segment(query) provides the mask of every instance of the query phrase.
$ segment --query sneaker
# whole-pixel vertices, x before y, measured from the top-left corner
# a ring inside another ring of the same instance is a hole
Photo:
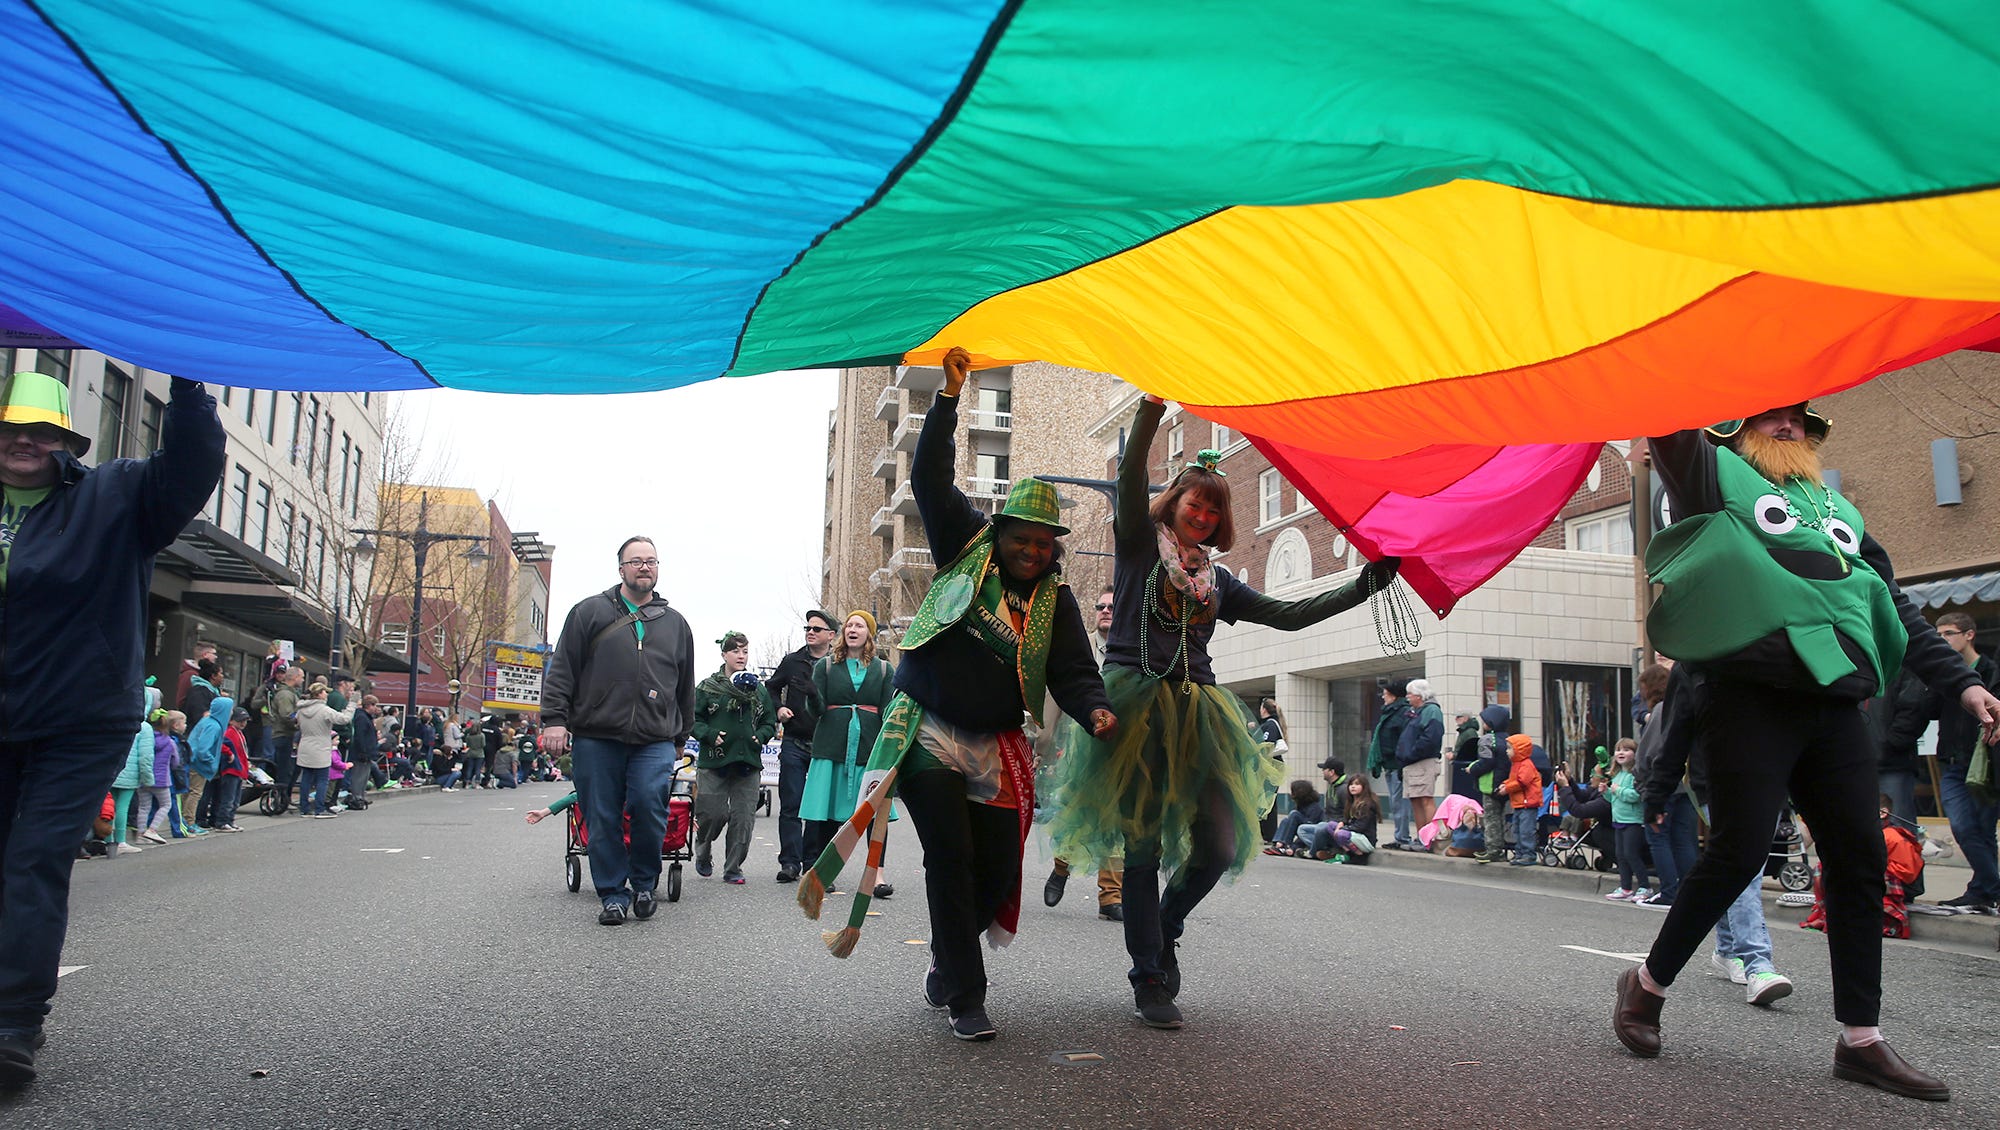
[[[1159,954],[1157,960],[1164,977],[1164,983],[1169,999],[1177,999],[1182,980],[1177,951],[1179,944],[1177,940],[1165,941]]]
[[[932,1009],[944,1009],[947,1005],[941,973],[933,962],[924,977],[923,990],[925,1001]]]
[[[329,810],[318,813],[318,817],[322,819],[329,819],[338,818],[339,813],[336,811]]]
[[[733,885],[744,885],[747,879],[740,873],[727,873],[724,877],[724,882]]]
[[[1767,971],[1748,976],[1746,983],[1746,1003],[1758,1006],[1767,1006],[1791,994],[1793,990],[1793,983],[1783,975],[1772,971]]]
[[[1620,888],[1608,893],[1603,897],[1610,901],[1631,901],[1635,896],[1635,892],[1629,889],[1624,888]]]
[[[627,913],[627,907],[621,902],[609,902],[604,905],[598,918],[598,923],[602,925],[617,925],[622,924],[626,921]]]
[[[953,1036],[961,1041],[976,1042],[987,1042],[996,1038],[998,1031],[982,1008],[974,1008],[962,1014],[951,1018],[950,1025]]]
[[[1656,892],[1643,899],[1635,899],[1634,904],[1649,908],[1665,910],[1671,908],[1672,902],[1664,893]]]
[[[107,854],[113,854],[120,855],[141,853],[144,849],[132,843],[123,843],[116,846],[115,850]]]
[[[695,862],[695,870],[699,876],[704,878],[711,877],[713,873],[713,867],[711,859],[698,857]]]
[[[1184,1024],[1183,1015],[1175,1004],[1164,983],[1154,980],[1147,980],[1134,986],[1135,1015],[1150,1027],[1167,1030],[1181,1029]]]
[[[241,828],[232,824],[221,826],[218,830],[225,833],[238,833],[243,832]]]
[[[1740,959],[1726,956],[1718,952],[1711,954],[1711,965],[1719,976],[1723,976],[1735,984],[1747,984],[1748,980],[1744,964]]]
[[[653,916],[657,908],[656,893],[651,889],[643,889],[635,892],[632,910],[633,915],[640,919],[648,919]]]
[[[1640,887],[1635,890],[1631,897],[1630,901],[1636,904],[1641,903],[1652,896],[1653,892],[1648,887]]]
[[[790,883],[797,882],[799,878],[798,872],[790,868],[781,867],[776,876],[776,881],[780,883]]]
[[[155,844],[163,844],[167,843],[167,839],[152,829],[146,829],[139,832],[139,837]]]

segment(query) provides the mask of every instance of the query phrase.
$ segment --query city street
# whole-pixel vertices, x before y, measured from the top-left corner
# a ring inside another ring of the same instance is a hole
[[[1884,1026],[1897,1049],[1953,1086],[1947,1106],[1905,1100],[1831,1078],[1833,1025],[1822,937],[1774,919],[1778,965],[1799,988],[1769,1012],[1744,1005],[1741,988],[1707,975],[1706,950],[1682,977],[1664,1015],[1666,1051],[1656,1062],[1632,1058],[1609,1033],[1613,977],[1650,942],[1659,914],[1548,886],[1511,886],[1506,868],[1339,867],[1264,857],[1200,908],[1183,949],[1185,1030],[1149,1031],[1133,1018],[1119,927],[1096,917],[1091,878],[1078,874],[1057,910],[1040,905],[1047,845],[1030,847],[1020,940],[990,960],[996,1043],[957,1044],[920,997],[926,923],[916,841],[906,821],[891,833],[889,873],[898,887],[847,962],[830,957],[784,887],[773,883],[775,822],[760,817],[746,887],[685,875],[685,894],[650,921],[600,928],[593,897],[564,887],[562,820],[526,827],[522,814],[564,791],[546,783],[518,790],[385,797],[369,811],[326,821],[245,816],[246,831],[78,865],[64,974],[36,1087],[0,1102],[0,1124],[19,1130],[59,1127],[1038,1126],[1119,1127],[1994,1126],[2000,1118],[2000,954],[1947,943],[1889,943]]]

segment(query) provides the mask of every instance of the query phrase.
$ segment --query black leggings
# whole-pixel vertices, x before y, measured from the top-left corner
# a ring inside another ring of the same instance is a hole
[[[900,778],[896,789],[922,843],[933,952],[951,1014],[955,1017],[973,1009],[983,1009],[987,982],[979,934],[988,927],[1007,897],[1018,890],[1021,846],[1018,810],[968,801],[964,776],[948,768],[930,768]]]
[[[1879,823],[1876,752],[1857,704],[1811,694],[1733,682],[1710,681],[1693,715],[1694,737],[1709,766],[1711,816],[1708,844],[1682,885],[1645,965],[1658,984],[1670,985],[1727,908],[1765,868],[1775,826],[1788,793],[1812,831],[1823,866],[1829,952],[1836,1019],[1848,1026],[1872,1026],[1879,1022],[1882,941],[1881,922],[1886,851]]]

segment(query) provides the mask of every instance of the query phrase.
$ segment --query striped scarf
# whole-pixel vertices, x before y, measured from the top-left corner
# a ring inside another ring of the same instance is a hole
[[[843,929],[822,931],[822,940],[835,957],[848,958],[858,942],[878,878],[890,823],[890,807],[903,755],[915,745],[924,715],[922,706],[901,692],[889,704],[880,734],[863,773],[856,808],[800,882],[797,900],[808,918],[818,921],[826,893],[832,889],[865,835],[868,844],[861,879],[853,898],[848,921]],[[1020,729],[998,734],[1000,755],[1016,792],[1023,854],[1034,812],[1034,783],[1030,745]],[[990,947],[1006,947],[1018,933],[1020,906],[1020,870],[1017,866],[1015,887],[999,908],[986,933]]]

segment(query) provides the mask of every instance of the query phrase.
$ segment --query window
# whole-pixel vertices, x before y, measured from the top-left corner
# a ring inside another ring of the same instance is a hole
[[[1516,689],[1519,684],[1519,661],[1502,659],[1486,659],[1482,661],[1483,705],[1497,705],[1505,707],[1515,714],[1518,722],[1519,706]]]
[[[1593,761],[1596,747],[1612,748],[1620,737],[1631,736],[1633,726],[1629,710],[1633,676],[1630,668],[1587,665],[1543,664],[1543,746],[1554,763],[1567,765],[1574,777]]]
[[[279,526],[277,532],[280,536],[282,547],[281,562],[288,568],[293,567],[294,559],[295,508],[291,501],[283,501],[279,508]]]
[[[70,382],[72,350],[57,350],[37,349],[35,353],[34,371],[55,377],[67,386]]]
[[[220,399],[223,406],[230,406],[233,402],[234,389],[230,386],[224,385],[221,390],[221,395]]]
[[[1593,514],[1570,520],[1565,527],[1565,545],[1567,549],[1583,552],[1629,555],[1633,552],[1633,538],[1629,510],[1620,509],[1615,511]]]
[[[433,627],[431,634],[431,640],[433,647],[433,655],[443,657],[446,647],[446,627],[442,622]]]
[[[275,438],[279,400],[278,394],[274,391],[267,396],[265,402],[265,412],[261,430],[262,438],[267,445],[275,442]]]
[[[1277,469],[1271,468],[1261,473],[1259,480],[1259,524],[1267,524],[1282,516],[1283,480]]]
[[[165,406],[161,401],[149,394],[143,396],[138,435],[139,449],[133,453],[141,458],[149,456],[159,449]]]
[[[355,450],[352,473],[353,479],[352,488],[348,498],[349,513],[351,517],[358,517],[359,503],[361,498],[365,461],[364,454],[358,446]]]
[[[261,553],[267,552],[269,523],[272,497],[270,484],[261,482],[256,485],[255,500],[248,513],[248,527],[244,539],[247,544]]]
[[[362,402],[365,408],[370,405],[371,397],[371,393],[364,391],[362,395]]]
[[[254,427],[256,420],[257,390],[251,389],[246,391],[244,395],[242,416],[245,423]]]
[[[1296,492],[1297,498],[1297,509],[1302,513],[1312,513],[1316,512],[1316,508],[1303,491]]]
[[[228,499],[222,528],[241,539],[245,536],[249,504],[251,476],[248,469],[239,464],[235,468]]]
[[[225,458],[224,470],[210,499],[205,511],[210,521],[219,526],[222,525],[227,493],[228,477],[228,464]]]
[[[304,426],[304,394],[292,393],[292,420],[289,459],[294,466],[299,463],[303,450],[301,443],[302,430]]]
[[[1235,441],[1233,434],[1228,427],[1217,424],[1212,427],[1211,446],[1216,450],[1226,452]]]
[[[341,472],[338,489],[338,508],[347,508],[351,471],[351,463],[353,452],[351,438],[344,432],[341,437]]]
[[[118,366],[107,364],[101,380],[100,417],[95,447],[99,463],[105,463],[125,455],[125,431],[127,406],[131,397],[134,383],[131,375]]]
[[[1008,492],[1011,484],[1009,455],[1001,454],[977,453],[975,457],[973,477],[969,486],[971,494],[980,495],[1003,496]]]
[[[301,515],[299,519],[298,536],[297,563],[296,568],[301,578],[301,586],[309,589],[313,587],[311,554],[313,523],[309,516]]]
[[[381,646],[388,649],[408,653],[408,622],[385,622],[381,627]]]
[[[1176,423],[1168,430],[1166,455],[1168,460],[1170,475],[1178,470],[1178,465],[1184,458],[1184,428],[1182,424]]]
[[[320,483],[322,491],[330,490],[330,475],[333,458],[333,441],[335,433],[335,423],[330,411],[325,418],[325,441],[322,448],[323,460],[321,464]]]
[[[326,534],[323,526],[318,532],[314,543],[315,547],[313,562],[313,588],[317,592],[325,595],[326,589],[325,565],[326,561]]]
[[[304,445],[303,458],[308,481],[310,481],[315,464],[318,450],[317,444],[321,414],[320,404],[317,396],[308,396],[304,422],[304,434],[298,441]]]

